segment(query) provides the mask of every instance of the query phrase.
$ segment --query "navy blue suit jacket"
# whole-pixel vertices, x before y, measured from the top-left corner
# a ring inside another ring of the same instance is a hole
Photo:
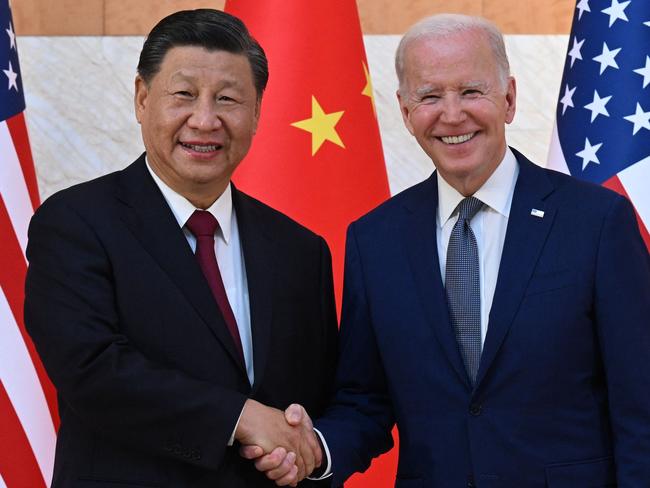
[[[59,393],[60,422],[52,488],[217,488],[274,487],[273,483],[237,454],[237,446],[226,447],[245,401],[248,397],[284,410],[291,402],[304,402],[308,409],[323,413],[334,372],[337,329],[329,251],[323,239],[258,201],[234,189],[233,198],[247,275],[250,304],[255,380],[251,387],[221,314],[183,232],[147,170],[143,157],[126,169],[57,193],[38,209],[30,224],[27,254],[30,264],[26,283],[25,324]]]
[[[628,200],[610,191],[536,166],[517,153],[520,171],[516,185],[476,387],[470,385],[451,326],[439,266],[436,243],[437,181],[435,175],[398,195],[351,225],[348,232],[339,360],[335,402],[318,423],[333,456],[334,485],[368,466],[371,458],[391,448],[390,430],[396,421],[400,436],[397,487],[564,488],[618,486],[627,487],[650,487],[650,259],[639,234],[633,210]],[[545,212],[542,218],[531,215],[532,208]]]

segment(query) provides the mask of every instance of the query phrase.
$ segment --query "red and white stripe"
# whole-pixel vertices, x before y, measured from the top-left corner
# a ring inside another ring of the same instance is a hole
[[[22,113],[0,123],[0,254],[2,258],[0,269],[0,396],[0,488],[37,488],[49,486],[53,469],[56,434],[56,409],[53,389],[45,373],[33,345],[26,334],[23,318],[24,280],[27,267],[25,252],[29,220],[38,201],[33,164]]]
[[[650,180],[650,154],[649,156],[633,164],[606,181],[602,185],[625,196],[631,201],[635,208],[640,231],[648,249],[650,250],[650,194],[648,184]],[[561,147],[556,124],[554,124],[547,162],[549,168],[569,174],[568,166]]]

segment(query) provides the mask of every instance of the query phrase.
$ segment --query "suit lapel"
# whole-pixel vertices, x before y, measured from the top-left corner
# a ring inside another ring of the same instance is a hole
[[[245,375],[245,370],[242,365],[236,348],[197,261],[183,233],[162,194],[148,172],[143,155],[137,161],[122,172],[117,197],[124,205],[121,212],[121,218],[144,248],[153,258],[194,308]]]
[[[535,165],[520,154],[513,150],[518,159],[520,172],[515,187],[498,275],[497,283],[490,313],[487,332],[477,378],[477,385],[481,382],[495,358],[520,306],[525,291],[553,223],[556,209],[544,200],[553,191],[553,187],[543,170]],[[544,212],[542,217],[531,215],[533,209]]]
[[[426,313],[426,317],[433,328],[437,338],[448,359],[459,378],[469,389],[470,385],[450,321],[446,296],[440,272],[439,258],[437,250],[436,223],[436,215],[438,203],[437,177],[435,171],[432,176],[424,183],[423,190],[405,204],[407,215],[401,232],[415,283],[416,292]]]
[[[258,212],[256,205],[250,197],[235,189],[233,184],[233,199],[243,252],[248,286],[253,347],[254,375],[253,395],[262,383],[270,350],[273,288],[275,277],[274,243],[270,232],[266,226],[267,222]]]

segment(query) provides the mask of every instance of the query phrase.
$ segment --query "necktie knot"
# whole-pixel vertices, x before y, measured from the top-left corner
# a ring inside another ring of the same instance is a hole
[[[484,204],[478,199],[474,197],[466,197],[460,202],[458,206],[459,212],[459,220],[465,220],[470,221],[480,209]]]
[[[195,210],[186,223],[186,226],[195,237],[207,237],[205,236],[213,237],[215,232],[219,225],[215,217],[209,211]]]

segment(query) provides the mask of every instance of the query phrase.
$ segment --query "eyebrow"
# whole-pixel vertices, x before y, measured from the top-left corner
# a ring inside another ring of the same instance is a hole
[[[195,81],[198,77],[191,74],[184,73],[179,71],[171,75],[170,81],[174,82],[175,81]],[[224,88],[236,87],[240,86],[239,79],[228,79],[224,80],[220,80],[220,85]]]

